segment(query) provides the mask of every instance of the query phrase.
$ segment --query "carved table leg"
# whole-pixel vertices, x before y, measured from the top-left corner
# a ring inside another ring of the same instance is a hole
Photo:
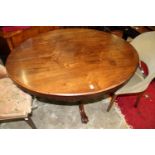
[[[80,102],[79,107],[81,118],[82,123],[87,123],[89,121],[84,109],[84,105]]]

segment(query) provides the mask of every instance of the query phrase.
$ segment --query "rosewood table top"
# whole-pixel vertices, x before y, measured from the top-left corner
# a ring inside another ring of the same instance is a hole
[[[78,29],[64,29],[56,30],[38,35],[38,36],[28,39],[19,46],[12,51],[7,60],[6,67],[9,75],[12,80],[19,86],[30,93],[34,95],[49,97],[53,99],[66,100],[72,100],[77,101],[89,96],[95,95],[104,94],[114,89],[119,87],[129,80],[134,73],[138,65],[139,58],[135,49],[128,43],[122,39],[112,34],[100,31],[89,29]]]

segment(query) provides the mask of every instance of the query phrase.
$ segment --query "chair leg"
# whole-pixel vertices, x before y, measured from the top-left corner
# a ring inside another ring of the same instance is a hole
[[[79,107],[81,118],[82,123],[86,123],[85,124],[89,122],[87,121],[89,121],[84,109],[84,105],[80,102]]]
[[[134,105],[135,108],[137,108],[140,100],[144,93],[145,92],[142,92],[138,94],[136,101]]]
[[[117,95],[114,94],[107,109],[107,112],[109,112],[112,107],[117,96]]]
[[[27,117],[29,118],[25,118],[25,122],[33,129],[37,129],[37,128],[34,123],[30,116]]]

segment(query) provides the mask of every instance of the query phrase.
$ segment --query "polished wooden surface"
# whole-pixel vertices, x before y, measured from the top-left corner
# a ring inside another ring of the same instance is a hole
[[[10,51],[11,51],[19,45],[24,41],[29,38],[32,37],[33,37],[41,33],[47,32],[52,30],[59,29],[59,27],[57,26],[31,26],[31,27],[24,29],[20,29],[15,31],[3,32],[0,28],[0,37],[5,38],[7,41],[8,45],[10,49]]]
[[[95,94],[103,94],[106,92],[118,87],[126,82],[134,73],[137,67],[139,59],[137,53],[133,47],[128,43],[122,39],[114,35],[108,33],[95,30],[87,29],[61,29],[45,33],[29,39],[24,42],[13,51],[8,57],[6,65],[8,73],[11,78],[15,83],[29,92],[35,95],[41,95],[53,98],[54,99],[66,100],[67,98],[71,98],[75,101],[80,100],[87,96],[89,97]]]

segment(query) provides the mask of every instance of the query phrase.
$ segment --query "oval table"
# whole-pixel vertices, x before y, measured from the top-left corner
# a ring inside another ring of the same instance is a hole
[[[109,33],[90,29],[81,29],[73,28],[71,29],[61,29],[41,34],[35,37],[28,39],[12,51],[7,60],[6,67],[10,78],[20,87],[32,95],[39,96],[55,100],[66,101],[72,104],[72,102],[79,102],[79,105],[82,122],[87,123],[88,119],[84,111],[84,108],[82,102],[86,100],[97,98],[113,92],[127,82],[132,76],[136,70],[139,60],[136,50],[128,43],[122,39]]]

